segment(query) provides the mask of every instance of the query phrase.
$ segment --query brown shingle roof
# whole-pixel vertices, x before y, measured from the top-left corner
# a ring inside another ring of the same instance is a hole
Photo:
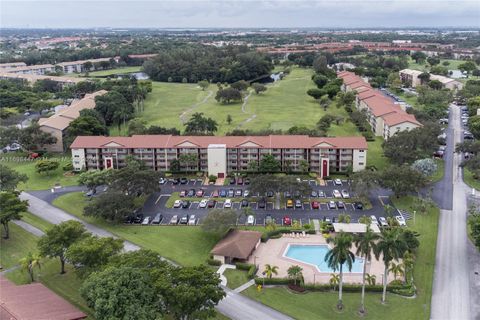
[[[247,259],[255,248],[258,242],[261,238],[261,233],[256,231],[252,231],[238,230],[234,229],[229,232],[223,239],[219,241],[211,251],[212,254],[227,257],[241,259]]]
[[[83,319],[87,317],[84,313],[80,311],[68,302],[40,283],[35,283],[24,285],[16,285],[4,277],[0,275],[0,311],[1,319],[28,320],[72,320]]]

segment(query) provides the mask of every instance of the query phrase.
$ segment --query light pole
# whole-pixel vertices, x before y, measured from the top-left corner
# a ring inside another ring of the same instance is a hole
[[[413,221],[415,225],[416,217],[416,210],[414,210],[413,213]]]

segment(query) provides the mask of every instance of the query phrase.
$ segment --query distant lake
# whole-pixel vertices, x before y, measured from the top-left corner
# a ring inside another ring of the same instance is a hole
[[[461,78],[465,78],[465,75],[459,70],[449,70],[449,77],[456,79]]]

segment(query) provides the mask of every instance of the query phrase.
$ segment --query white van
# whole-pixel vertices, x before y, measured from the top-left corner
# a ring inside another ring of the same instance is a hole
[[[224,204],[224,208],[230,208],[232,207],[232,203],[231,199],[226,199]]]

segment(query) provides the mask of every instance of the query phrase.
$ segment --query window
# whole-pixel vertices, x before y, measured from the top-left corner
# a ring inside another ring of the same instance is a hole
[[[363,162],[359,162],[360,167],[361,166],[365,164]]]
[[[365,150],[359,150],[360,153],[364,153]]]

